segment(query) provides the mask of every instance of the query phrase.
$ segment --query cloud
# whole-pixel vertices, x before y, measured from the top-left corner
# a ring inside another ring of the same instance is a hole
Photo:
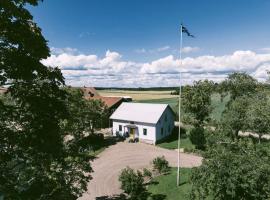
[[[270,53],[270,47],[267,47],[259,49],[261,51],[265,53]]]
[[[252,51],[236,51],[231,54],[220,56],[205,55],[192,58],[188,57],[182,59],[182,63],[178,58],[175,58],[172,54],[152,61],[143,63],[124,60],[121,54],[117,52],[108,50],[103,57],[98,57],[97,55],[75,54],[65,52],[57,55],[51,55],[48,59],[41,61],[46,65],[56,67],[54,66],[59,66],[66,79],[67,84],[78,86],[88,85],[110,87],[140,87],[163,86],[175,86],[179,84],[179,72],[183,72],[182,83],[186,84],[190,84],[195,80],[206,79],[210,79],[218,82],[224,79],[229,73],[242,71],[248,73],[261,81],[265,81],[267,77],[266,71],[270,69],[270,53],[263,53],[259,54]]]
[[[136,49],[135,52],[140,54],[148,52],[143,48],[141,49]]]
[[[166,51],[170,49],[170,46],[166,45],[167,46],[163,46],[155,49],[148,49],[148,50],[144,48],[138,49],[135,50],[135,52],[139,54],[149,53],[153,54],[151,53],[157,53]]]
[[[199,51],[201,49],[198,47],[193,47],[187,46],[182,48],[182,53],[190,53]]]
[[[165,51],[170,49],[170,46],[164,46],[156,49],[158,50],[156,51],[160,52]]]
[[[78,35],[80,39],[81,38],[88,37],[90,36],[94,36],[96,34],[92,32],[82,32]]]
[[[52,54],[56,54],[56,55],[65,53],[68,54],[72,54],[79,53],[78,49],[69,47],[61,48],[51,47],[50,50]]]

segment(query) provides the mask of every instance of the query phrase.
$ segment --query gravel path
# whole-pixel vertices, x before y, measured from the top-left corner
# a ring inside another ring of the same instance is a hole
[[[169,162],[170,166],[177,166],[177,151],[164,149],[159,147],[142,143],[130,143],[120,142],[115,145],[111,146],[102,152],[97,159],[92,162],[92,165],[94,172],[92,175],[93,178],[88,185],[88,190],[79,200],[93,200],[97,197],[105,196],[109,196],[119,194],[123,191],[120,190],[120,185],[118,181],[118,176],[121,170],[127,166],[128,166],[134,169],[140,169],[144,167],[149,167],[151,162],[155,157],[164,155]],[[180,155],[180,163],[181,167],[190,167],[199,166],[203,158],[198,156],[182,153]]]

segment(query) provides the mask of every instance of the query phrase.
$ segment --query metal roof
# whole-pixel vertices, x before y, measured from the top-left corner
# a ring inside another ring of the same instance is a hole
[[[168,106],[168,104],[161,104],[141,103],[131,103],[125,102],[120,105],[110,117],[110,119],[121,120],[139,122],[151,123],[156,124],[165,110]]]

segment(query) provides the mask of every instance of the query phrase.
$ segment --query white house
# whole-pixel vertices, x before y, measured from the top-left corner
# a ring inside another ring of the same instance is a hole
[[[122,103],[115,111],[110,118],[113,122],[112,131],[115,136],[118,134],[123,136],[127,136],[127,135],[131,138],[138,138],[140,141],[149,143],[154,144],[158,141],[171,134],[174,127],[174,113],[171,108],[168,104],[162,104],[140,103],[132,103],[126,102],[128,103]]]

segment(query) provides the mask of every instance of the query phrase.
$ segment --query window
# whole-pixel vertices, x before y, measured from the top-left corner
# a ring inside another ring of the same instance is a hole
[[[145,127],[143,130],[143,135],[147,135],[147,129]]]
[[[163,135],[163,126],[161,129],[161,135]]]
[[[122,131],[122,125],[119,125],[119,131]]]

